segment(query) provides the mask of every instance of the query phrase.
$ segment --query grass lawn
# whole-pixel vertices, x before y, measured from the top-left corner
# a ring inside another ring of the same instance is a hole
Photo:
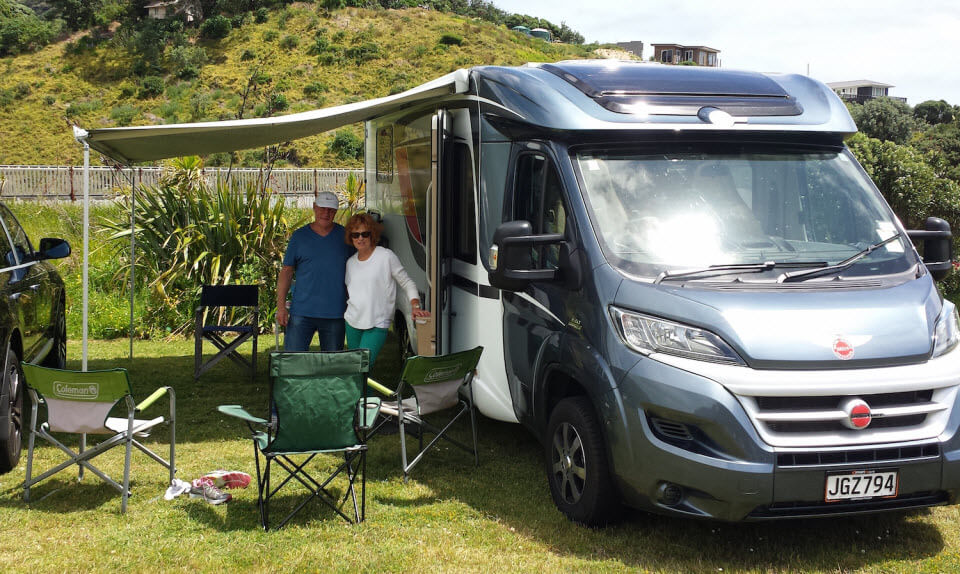
[[[831,519],[758,524],[724,524],[673,519],[635,512],[615,526],[594,531],[570,523],[553,508],[541,466],[539,444],[518,426],[480,418],[481,466],[475,469],[469,454],[445,448],[416,468],[410,481],[404,485],[399,468],[399,438],[395,435],[374,438],[368,460],[367,521],[353,527],[316,502],[281,530],[265,533],[259,528],[255,489],[233,490],[234,501],[217,507],[186,497],[164,502],[165,470],[134,451],[132,499],[124,516],[117,492],[89,473],[79,485],[68,470],[34,487],[30,506],[21,500],[26,454],[16,470],[0,478],[0,572],[89,571],[408,571],[665,571],[669,572],[794,571],[946,572],[960,569],[958,507],[849,519]],[[159,385],[173,385],[177,394],[178,477],[187,480],[219,467],[255,473],[251,445],[240,422],[218,415],[217,404],[240,403],[260,415],[266,410],[266,352],[256,384],[223,362],[195,384],[192,378],[192,340],[137,342],[134,361],[129,363],[127,340],[92,341],[90,368],[128,366],[139,399]],[[373,375],[387,382],[396,368],[395,344],[390,340]],[[113,450],[97,465],[113,477],[122,475],[122,450]],[[38,469],[58,458],[53,447],[38,449]],[[79,342],[70,342],[68,357],[79,359]],[[150,441],[164,442],[162,428]],[[272,337],[261,338],[261,347],[272,345]],[[333,464],[332,456],[318,464]]]

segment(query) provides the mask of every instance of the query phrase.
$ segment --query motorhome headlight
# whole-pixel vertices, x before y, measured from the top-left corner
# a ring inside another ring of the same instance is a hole
[[[676,355],[699,360],[739,364],[743,363],[735,351],[717,335],[706,330],[620,309],[616,307],[610,307],[611,316],[618,331],[627,345],[631,348],[646,355],[654,352]]]
[[[935,328],[933,357],[937,357],[946,353],[954,348],[960,340],[960,319],[958,319],[958,312],[956,306],[950,301],[944,300],[941,314]]]

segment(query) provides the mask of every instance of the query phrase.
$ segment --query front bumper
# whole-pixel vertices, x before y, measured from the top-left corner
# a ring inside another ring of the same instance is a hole
[[[686,360],[647,358],[639,362],[601,403],[614,475],[626,505],[676,515],[733,521],[781,518],[847,515],[954,503],[960,491],[960,410],[954,402],[933,435],[895,434],[904,440],[866,444],[853,440],[848,444],[835,440],[826,445],[772,446],[759,432],[737,395],[731,390],[729,370],[747,370],[754,381],[765,373],[742,367],[721,366]],[[826,475],[834,472],[897,469],[900,489],[894,498],[824,503]],[[956,352],[908,371],[916,376],[904,382],[904,388],[921,381],[941,387],[960,384],[960,353]],[[868,380],[884,369],[862,369],[855,376]],[[768,371],[770,386],[777,386],[779,372]],[[807,373],[812,379],[825,377],[824,371]],[[793,381],[799,380],[797,372],[792,372]],[[814,384],[809,393],[820,392]]]

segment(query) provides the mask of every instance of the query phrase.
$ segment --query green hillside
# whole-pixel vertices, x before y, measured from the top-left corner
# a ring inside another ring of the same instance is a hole
[[[516,33],[491,23],[426,9],[376,10],[350,8],[328,11],[315,4],[295,4],[268,13],[263,23],[251,18],[219,40],[200,38],[195,28],[173,32],[151,44],[151,38],[115,23],[93,32],[82,32],[32,53],[0,59],[0,164],[76,164],[82,161],[82,150],[72,137],[69,122],[91,128],[229,119],[258,117],[303,111],[397,93],[461,67],[490,64],[516,65],[531,61],[553,61],[590,55],[584,46],[548,43]],[[333,133],[300,140],[278,151],[281,164],[317,167],[359,165],[359,160],[329,150]],[[235,159],[245,165],[260,165],[265,150],[242,151]],[[228,162],[228,156],[208,157],[208,165]],[[341,142],[352,139],[341,134]],[[361,135],[359,125],[352,132]]]

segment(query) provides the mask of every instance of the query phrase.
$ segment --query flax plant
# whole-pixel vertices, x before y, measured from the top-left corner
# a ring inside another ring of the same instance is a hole
[[[291,218],[283,198],[267,188],[218,180],[212,186],[206,183],[201,172],[202,163],[189,159],[175,163],[173,171],[154,186],[143,186],[135,194],[137,273],[149,288],[151,301],[157,307],[154,314],[168,324],[178,317],[176,331],[188,327],[201,285],[239,283],[258,284],[265,306],[261,308],[261,326],[267,328],[273,321],[276,279],[290,230],[302,223],[303,215],[294,213]],[[128,222],[113,221],[106,224],[111,233],[110,238],[124,244],[129,240]]]

